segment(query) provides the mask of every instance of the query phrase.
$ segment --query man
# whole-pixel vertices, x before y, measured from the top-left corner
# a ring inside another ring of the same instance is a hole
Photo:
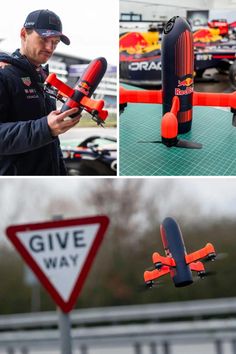
[[[52,55],[59,42],[69,45],[70,41],[62,32],[62,26],[60,18],[53,12],[48,10],[38,10],[29,14],[20,33],[21,41],[21,47],[10,56],[1,52],[0,57],[1,66],[0,73],[0,175],[67,175],[61,152],[58,136],[76,125],[81,117],[70,119],[69,116],[76,113],[78,109],[74,108],[62,113],[56,109],[55,99],[51,97],[44,91],[43,84],[48,74],[48,67],[42,67]]]

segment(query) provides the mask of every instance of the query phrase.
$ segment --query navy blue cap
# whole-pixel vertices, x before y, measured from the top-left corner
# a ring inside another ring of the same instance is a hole
[[[47,10],[37,10],[32,12],[28,15],[26,19],[23,27],[30,29],[34,29],[40,36],[45,37],[56,36],[60,36],[61,40],[64,44],[68,45],[71,43],[70,42],[69,38],[62,33],[62,24],[60,19],[58,15],[57,16],[54,12]]]

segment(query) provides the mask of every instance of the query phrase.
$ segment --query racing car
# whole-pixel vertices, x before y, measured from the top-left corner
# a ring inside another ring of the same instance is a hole
[[[63,156],[69,175],[76,175],[93,176],[97,175],[99,176],[116,175],[117,171],[117,155],[116,138],[107,136],[94,135],[81,140],[79,143],[78,140],[62,141],[61,146]]]
[[[236,66],[235,62],[236,54],[236,40],[225,39],[212,29],[205,31],[197,31],[194,42],[195,76],[197,78],[201,78],[206,70],[211,68],[215,68],[220,72],[227,72],[233,89],[236,89]],[[142,50],[134,51],[129,51],[123,45],[120,49],[120,82],[143,87],[150,86],[157,86],[161,85],[161,52],[160,45],[158,42],[157,45]],[[207,37],[209,40],[205,41]]]

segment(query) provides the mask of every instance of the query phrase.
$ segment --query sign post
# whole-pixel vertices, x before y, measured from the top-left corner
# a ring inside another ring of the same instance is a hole
[[[64,313],[58,306],[58,313],[60,336],[61,354],[72,354],[72,350],[71,331],[70,317],[69,313]]]
[[[58,318],[60,337],[60,342],[61,354],[72,354],[72,346],[71,331],[70,314],[68,313],[63,312],[59,306],[57,306]],[[52,219],[52,220],[56,221],[57,220],[63,220],[63,219],[62,215],[54,215]]]
[[[72,310],[74,306],[93,261],[97,251],[103,239],[109,223],[108,216],[94,216],[84,218],[61,220],[57,220],[41,223],[18,225],[14,225],[7,228],[6,233],[8,237],[28,265],[59,307],[59,323],[61,334],[61,354],[71,354],[70,322],[68,313]]]

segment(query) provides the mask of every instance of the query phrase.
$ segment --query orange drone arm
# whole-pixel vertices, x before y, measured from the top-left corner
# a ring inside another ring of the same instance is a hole
[[[173,267],[177,266],[176,265],[175,260],[171,257],[164,257],[159,254],[160,253],[154,252],[152,256],[152,260],[154,264],[160,263],[166,266]]]
[[[72,97],[75,92],[76,91],[65,84],[57,78],[55,73],[51,73],[46,79],[46,83],[57,88],[61,94],[65,95],[66,97],[70,97],[72,102],[71,103],[71,108],[79,106],[78,105],[78,104],[75,100],[74,102]],[[100,117],[103,121],[104,120],[106,119],[108,115],[108,111],[104,110],[103,109],[104,105],[104,101],[103,100],[99,100],[97,101],[92,99],[85,96],[80,100],[80,105],[84,107],[84,109],[88,111],[88,112],[97,111],[98,113],[99,119]]]
[[[55,73],[50,73],[52,74],[49,74],[45,81],[48,84],[55,87],[65,95],[65,96],[70,97],[74,94],[75,91],[70,87],[57,78]]]
[[[236,92],[230,93],[212,93],[194,92],[193,95],[193,105],[198,106],[212,106],[227,107],[236,108]]]
[[[190,265],[189,265],[191,270],[194,271],[199,272],[203,272],[205,271],[204,264],[203,266],[202,262],[198,261],[196,262],[190,263]]]
[[[170,268],[167,266],[163,266],[161,270],[155,270],[157,269],[150,271],[145,271],[144,274],[144,280],[145,282],[152,281],[159,278],[160,277],[165,275],[169,273],[170,272]]]
[[[211,254],[215,254],[216,253],[214,247],[211,243],[207,243],[205,247],[197,251],[192,253],[185,256],[186,263],[189,264],[193,262],[195,262],[201,259],[205,258],[209,255]]]
[[[162,99],[162,90],[127,90],[121,86],[120,89],[120,96],[119,103],[122,104],[129,102],[130,103],[146,103],[161,104],[163,100]]]
[[[104,105],[104,101],[103,100],[99,100],[97,101],[92,99],[85,96],[81,99],[80,103],[88,112],[97,111],[100,118],[104,120],[106,119],[108,115],[108,111],[107,110],[103,110]]]

